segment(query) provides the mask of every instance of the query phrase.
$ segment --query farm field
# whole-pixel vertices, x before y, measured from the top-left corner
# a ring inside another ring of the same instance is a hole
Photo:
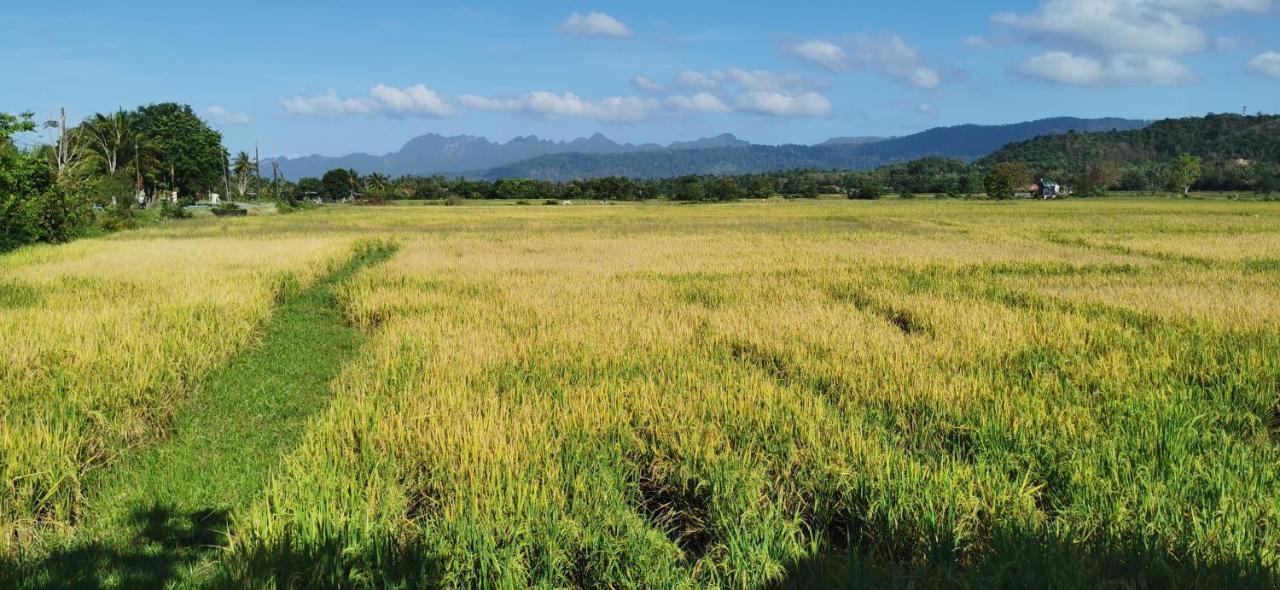
[[[1280,583],[1280,202],[1126,198],[1005,203],[950,200],[778,201],[715,205],[329,207],[296,214],[188,221],[58,246],[31,246],[0,259],[0,587],[242,587],[653,588],[866,587],[1274,587]]]

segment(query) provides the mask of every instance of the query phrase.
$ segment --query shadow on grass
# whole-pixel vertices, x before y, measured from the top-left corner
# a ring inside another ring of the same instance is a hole
[[[1102,588],[1122,590],[1177,588],[1280,588],[1280,576],[1256,563],[1225,562],[1205,563],[1181,559],[1164,551],[1144,548],[1133,542],[1129,548],[1105,546],[1101,543],[1071,543],[1028,536],[1006,535],[992,541],[992,547],[985,555],[965,558],[934,556],[912,559],[884,555],[875,547],[857,546],[802,561],[789,567],[785,579],[775,587],[782,589],[901,588]]]
[[[338,538],[328,537],[322,540],[299,543],[286,541],[268,546],[261,545],[244,549],[229,556],[204,588],[225,588],[268,587],[280,589],[373,588],[386,589],[431,589],[443,587],[444,572],[440,558],[420,542],[385,539],[357,544]]]
[[[187,513],[180,513],[168,508],[157,506],[132,512],[127,520],[129,538],[107,544],[99,541],[74,545],[56,551],[34,563],[0,563],[0,587],[9,588],[88,589],[111,588],[161,588],[182,578],[207,555],[220,549],[224,542],[229,520],[224,510],[203,510]]]

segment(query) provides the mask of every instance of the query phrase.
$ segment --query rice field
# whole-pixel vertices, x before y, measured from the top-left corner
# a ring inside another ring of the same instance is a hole
[[[94,491],[127,457],[167,440],[176,411],[199,419],[201,408],[184,406],[209,372],[256,344],[257,330],[281,303],[334,270],[372,240],[396,249],[385,262],[367,265],[337,286],[334,304],[366,339],[329,385],[330,404],[308,418],[299,442],[279,457],[266,485],[230,511],[213,550],[174,585],[252,587],[640,588],[899,587],[1276,587],[1280,572],[1280,205],[1201,200],[1122,199],[1001,203],[931,200],[769,202],[711,206],[433,207],[334,208],[286,216],[192,222],[58,247],[33,248],[0,258],[0,470],[0,561],[56,581],[59,566],[41,561],[92,526]]]

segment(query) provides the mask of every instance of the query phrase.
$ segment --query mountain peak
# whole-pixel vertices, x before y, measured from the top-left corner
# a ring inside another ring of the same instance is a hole
[[[578,178],[597,176],[659,177],[687,175],[757,172],[795,168],[861,169],[928,156],[939,156],[970,160],[985,156],[1011,142],[1027,140],[1041,135],[1144,127],[1148,122],[1117,119],[1082,119],[1058,118],[1007,125],[984,126],[974,125],[930,129],[917,134],[889,139],[858,137],[835,138],[817,146],[758,146],[753,150],[741,149],[753,146],[730,133],[664,145],[617,143],[600,133],[570,141],[551,141],[532,135],[516,137],[503,144],[473,135],[443,136],[432,132],[409,140],[400,151],[382,156],[355,154],[334,158],[316,156],[297,159],[277,158],[285,178],[319,177],[332,168],[350,168],[365,174],[376,172],[389,175],[470,174],[483,177]]]
[[[713,137],[701,138],[696,140],[684,142],[674,142],[669,145],[669,149],[678,150],[708,149],[713,148],[736,147],[747,147],[751,145],[750,143],[739,139],[734,135],[730,133],[724,133]]]

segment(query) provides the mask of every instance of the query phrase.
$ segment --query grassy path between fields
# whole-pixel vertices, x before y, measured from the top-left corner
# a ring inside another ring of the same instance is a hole
[[[81,531],[73,541],[38,563],[24,564],[7,574],[0,572],[0,587],[55,588],[128,588],[197,587],[216,565],[216,557],[225,542],[230,513],[249,504],[266,483],[280,460],[298,441],[310,416],[330,404],[330,383],[364,340],[362,334],[348,324],[339,307],[335,288],[363,267],[388,259],[391,249],[365,251],[321,281],[286,300],[264,328],[260,344],[237,355],[227,365],[211,374],[177,413],[171,437],[106,470],[93,485]]]

